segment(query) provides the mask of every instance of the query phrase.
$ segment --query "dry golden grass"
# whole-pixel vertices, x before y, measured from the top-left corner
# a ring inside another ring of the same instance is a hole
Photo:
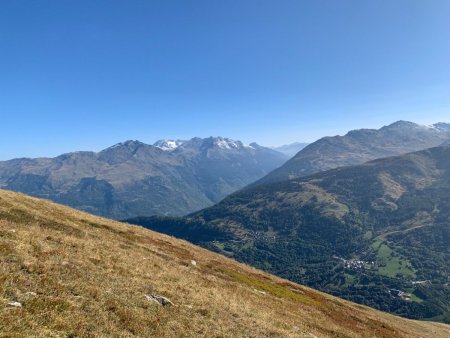
[[[100,218],[49,202],[6,191],[0,191],[0,337],[274,337],[450,337],[450,327],[440,324],[407,320],[347,302],[272,276],[182,241],[137,227]],[[146,300],[145,294],[156,294],[168,297],[176,305],[164,307]],[[12,301],[20,302],[23,307],[17,308],[7,305]],[[192,265],[190,260],[196,260],[197,266]]]

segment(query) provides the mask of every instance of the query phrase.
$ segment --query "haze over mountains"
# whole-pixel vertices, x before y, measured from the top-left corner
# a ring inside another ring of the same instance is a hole
[[[280,152],[285,154],[290,157],[292,157],[297,154],[297,153],[308,145],[308,143],[300,142],[295,142],[293,143],[271,148],[273,149]]]
[[[255,183],[255,185],[281,181],[294,178],[307,176],[322,171],[344,166],[359,164],[379,158],[393,156],[438,146],[449,140],[450,136],[450,124],[444,123],[437,123],[431,126],[426,126],[404,121],[399,121],[379,129],[368,129],[352,130],[344,136],[325,137],[307,146],[282,166]]]
[[[220,137],[210,137],[205,139],[197,138],[185,141],[162,140],[150,145],[137,141],[129,141],[117,144],[98,153],[85,151],[69,153],[53,158],[40,158],[32,159],[22,158],[0,162],[0,188],[22,192],[38,197],[50,199],[95,214],[117,219],[121,219],[141,215],[183,215],[211,205],[219,201],[227,195],[255,181],[283,163],[288,158],[283,154],[256,144],[244,145],[242,142]]]
[[[380,159],[360,165],[339,168],[306,177],[244,189],[228,197],[218,204],[185,218],[138,218],[130,221],[155,230],[183,238],[288,279],[383,310],[413,318],[430,318],[450,323],[450,146],[441,146],[404,155]],[[411,124],[413,132],[417,128]],[[424,129],[425,136],[430,134]]]

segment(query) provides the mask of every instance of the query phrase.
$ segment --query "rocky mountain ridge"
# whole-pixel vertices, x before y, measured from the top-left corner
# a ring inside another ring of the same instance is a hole
[[[252,186],[307,176],[319,172],[340,167],[359,164],[375,159],[399,155],[438,146],[450,139],[450,123],[439,123],[429,126],[421,125],[406,121],[398,121],[378,129],[361,129],[349,131],[345,136],[324,137],[315,142],[308,145],[283,165],[256,182]]]
[[[283,154],[254,144],[247,146],[241,142],[219,137],[211,137],[203,139],[197,137],[187,141],[171,141],[161,142],[151,145],[131,140],[114,145],[97,153],[88,151],[68,153],[53,158],[19,159],[0,162],[0,188],[22,192],[35,196],[49,199],[96,214],[118,219],[141,215],[183,215],[216,203],[229,194],[260,178],[284,162],[286,158]]]

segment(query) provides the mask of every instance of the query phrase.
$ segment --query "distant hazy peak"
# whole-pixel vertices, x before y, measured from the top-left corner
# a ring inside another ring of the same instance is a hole
[[[254,148],[261,148],[263,147],[255,142],[253,142],[249,144],[249,147]]]
[[[274,150],[282,153],[290,157],[292,157],[308,145],[308,143],[300,142],[295,142],[293,143],[275,147],[270,147]]]
[[[450,132],[450,123],[438,122],[440,123],[433,124],[431,127],[438,129],[443,131]]]

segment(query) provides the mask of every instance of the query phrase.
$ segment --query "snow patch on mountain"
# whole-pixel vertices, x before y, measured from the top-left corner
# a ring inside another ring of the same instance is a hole
[[[218,148],[229,150],[233,149],[237,149],[237,150],[245,148],[250,149],[255,149],[255,147],[251,145],[247,145],[240,141],[234,140],[227,138],[220,137],[216,137],[215,139],[214,137],[214,145],[220,147]]]
[[[226,138],[218,137],[214,140],[214,144],[220,148],[225,149],[239,149],[243,147],[242,143],[240,141],[236,141]]]
[[[172,151],[179,147],[182,143],[183,145],[183,141],[179,140],[159,140],[153,144],[155,145],[153,146],[160,148],[161,150],[168,151]]]

